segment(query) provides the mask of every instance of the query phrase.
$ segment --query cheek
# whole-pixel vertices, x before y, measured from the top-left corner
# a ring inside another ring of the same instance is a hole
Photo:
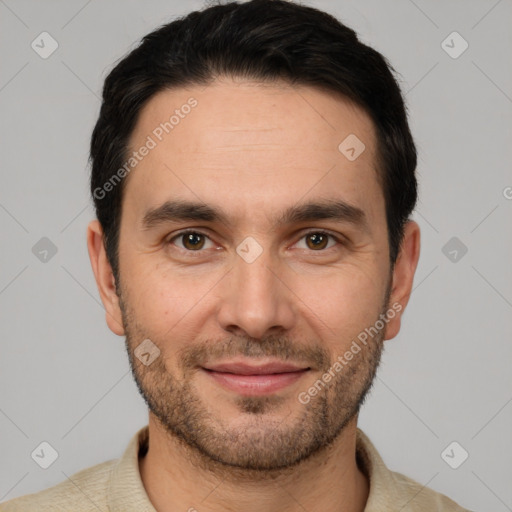
[[[298,306],[309,324],[313,324],[314,332],[322,333],[321,336],[328,343],[338,347],[340,343],[350,344],[351,340],[367,327],[373,324],[378,317],[382,308],[381,288],[377,276],[372,276],[367,273],[357,272],[352,269],[346,268],[331,272],[328,276],[321,277],[317,275],[313,280],[302,276],[297,279],[294,289],[300,300]]]
[[[130,306],[137,321],[138,329],[144,329],[144,336],[154,339],[167,357],[197,336],[200,329],[204,323],[205,311],[211,304],[212,290],[217,280],[211,275],[184,274],[175,270],[171,272],[162,265],[141,263],[138,268],[134,267],[127,283],[128,294],[131,301]]]

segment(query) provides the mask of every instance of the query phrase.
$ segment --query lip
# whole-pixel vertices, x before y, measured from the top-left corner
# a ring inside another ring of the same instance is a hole
[[[271,362],[260,365],[249,364],[241,362],[228,362],[202,367],[203,372],[209,377],[226,389],[247,396],[254,396],[263,395],[276,392],[296,382],[310,370],[309,366],[308,368],[282,362]]]
[[[203,366],[205,369],[217,372],[241,375],[263,375],[287,373],[295,372],[308,369],[307,367],[299,366],[293,364],[277,361],[273,361],[259,365],[251,364],[239,361],[235,361]]]

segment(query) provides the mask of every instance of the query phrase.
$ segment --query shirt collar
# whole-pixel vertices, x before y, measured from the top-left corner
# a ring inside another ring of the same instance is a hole
[[[114,466],[107,491],[109,508],[113,512],[125,512],[129,510],[136,510],[140,512],[157,512],[151,503],[144,488],[140,474],[138,461],[139,453],[143,454],[147,451],[149,435],[148,426],[144,426],[132,437],[123,455]],[[364,512],[381,512],[394,509],[400,498],[398,488],[392,472],[387,468],[377,450],[363,431],[358,428],[356,432],[356,456],[359,467],[367,477],[369,481],[369,495]]]
[[[388,469],[376,448],[365,433],[357,427],[356,434],[356,459],[361,470],[367,477],[369,481],[369,494],[364,512],[379,512],[392,511],[396,510],[397,504],[401,502],[400,491],[394,476],[393,472]],[[403,512],[407,512],[408,508],[403,508]]]
[[[142,512],[157,512],[150,502],[142,482],[138,463],[139,453],[144,453],[147,451],[149,436],[148,426],[145,426],[136,433],[130,441],[122,457],[118,460],[113,469],[107,491],[109,508],[113,512],[125,512],[131,510],[136,510]]]

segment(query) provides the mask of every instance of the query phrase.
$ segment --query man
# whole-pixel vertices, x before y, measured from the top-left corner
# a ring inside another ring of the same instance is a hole
[[[358,411],[372,385],[385,341],[396,336],[409,299],[420,250],[419,226],[408,218],[416,204],[416,153],[400,91],[387,62],[379,53],[359,42],[354,32],[326,14],[312,8],[280,0],[257,0],[211,7],[175,21],[146,36],[140,45],[119,63],[106,79],[102,107],[91,141],[91,189],[98,219],[89,224],[87,238],[90,258],[110,330],[125,338],[133,375],[149,409],[149,425],[134,436],[122,458],[83,471],[51,489],[7,502],[0,510],[200,511],[322,511],[326,512],[463,511],[455,502],[387,468],[367,436],[357,428]]]

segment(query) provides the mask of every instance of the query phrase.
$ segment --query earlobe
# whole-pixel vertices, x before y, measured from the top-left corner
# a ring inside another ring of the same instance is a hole
[[[87,242],[89,255],[93,271],[100,296],[106,312],[106,322],[111,331],[120,336],[125,335],[124,330],[121,311],[119,304],[119,297],[117,296],[115,278],[113,274],[112,269],[107,257],[104,245],[103,232],[101,225],[98,220],[92,220],[87,227]]]
[[[393,307],[393,303],[401,306],[399,313],[387,324],[385,340],[392,339],[398,334],[401,324],[401,318],[409,301],[412,289],[415,273],[419,259],[420,251],[420,229],[418,224],[414,221],[408,221],[404,228],[404,234],[399,255],[398,256],[393,270],[392,285],[389,302],[389,308]]]

